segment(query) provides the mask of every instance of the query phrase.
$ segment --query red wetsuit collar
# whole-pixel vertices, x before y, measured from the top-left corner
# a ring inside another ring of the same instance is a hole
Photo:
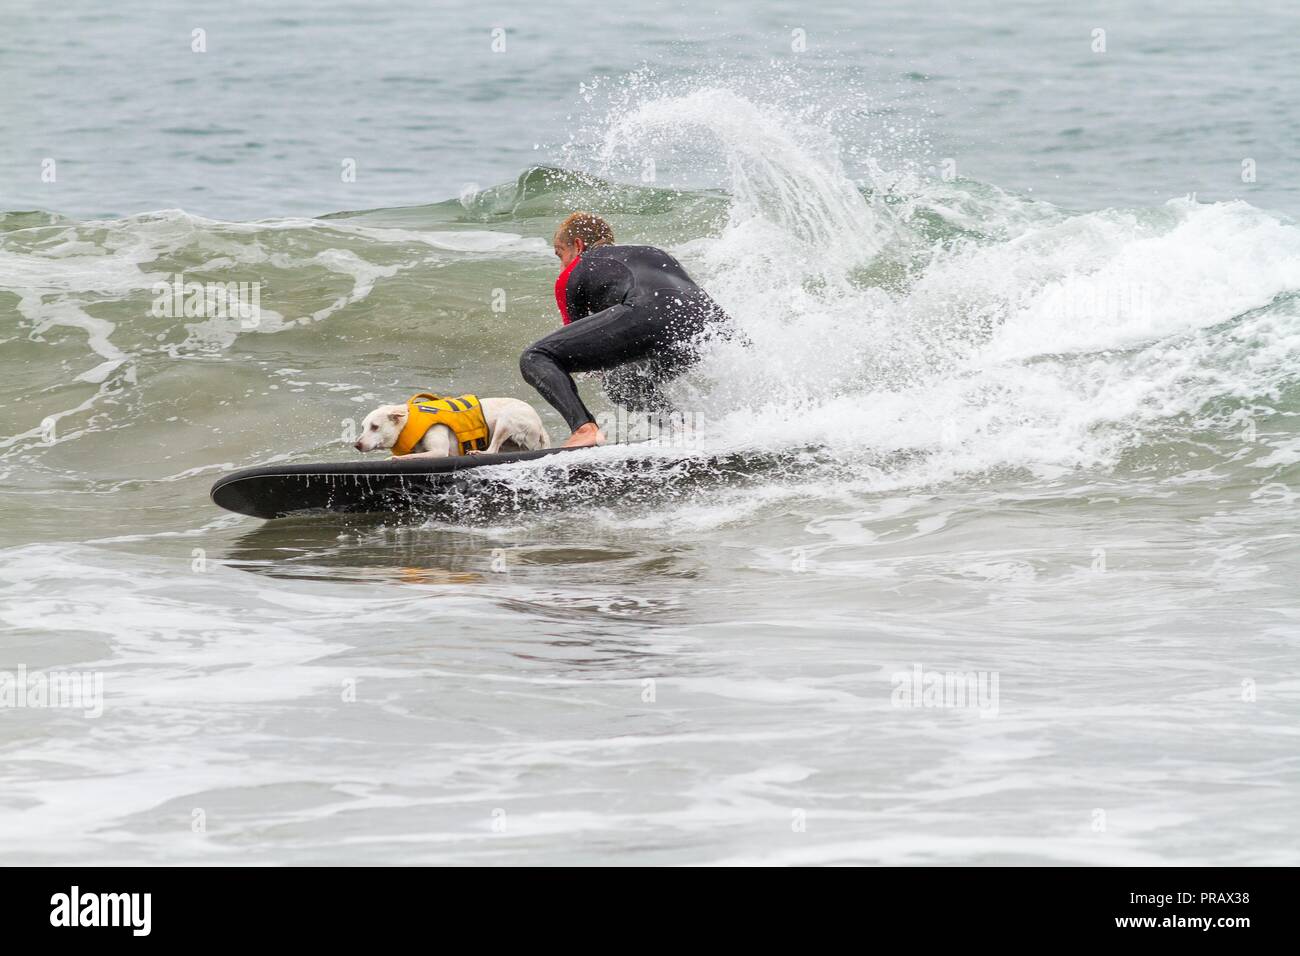
[[[574,258],[560,273],[555,284],[555,294],[557,305],[561,314],[564,326],[570,324],[571,318],[568,313],[566,292],[568,280],[571,272],[580,260],[580,255]]]

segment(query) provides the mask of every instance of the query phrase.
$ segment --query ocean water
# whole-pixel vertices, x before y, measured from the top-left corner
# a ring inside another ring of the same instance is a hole
[[[291,3],[8,6],[0,24],[0,859],[7,863],[1294,864],[1300,861],[1300,599],[1300,256],[1296,9],[1285,4],[1181,4],[1175,13],[1118,3],[1047,13],[1022,3],[836,5],[822,13],[796,3],[589,5]],[[606,214],[621,238],[670,248],[746,333],[711,345],[672,393],[697,425],[682,441],[572,453],[628,480],[570,486],[563,466],[521,467],[502,477],[512,493],[431,515],[307,516],[266,523],[219,511],[206,494],[220,474],[259,463],[354,459],[347,437],[371,407],[426,389],[537,399],[518,378],[518,352],[557,325],[549,233],[575,207]],[[177,314],[157,291],[180,278],[256,286],[257,317]]]

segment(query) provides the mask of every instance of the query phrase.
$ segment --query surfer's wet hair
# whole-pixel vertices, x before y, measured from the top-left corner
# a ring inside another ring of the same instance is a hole
[[[580,211],[573,213],[562,221],[555,232],[554,243],[572,246],[579,239],[583,240],[585,247],[589,248],[614,242],[614,234],[612,228],[606,220],[592,213]]]

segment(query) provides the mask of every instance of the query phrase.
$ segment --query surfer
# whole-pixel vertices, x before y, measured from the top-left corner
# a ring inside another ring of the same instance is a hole
[[[580,372],[600,372],[607,395],[616,404],[638,411],[671,409],[660,387],[690,367],[696,359],[695,339],[712,324],[726,320],[726,315],[671,256],[654,246],[615,245],[612,228],[604,219],[587,212],[574,212],[558,226],[552,243],[563,268],[554,288],[564,326],[525,349],[520,360],[521,375],[564,417],[572,433],[563,446],[578,447],[599,444],[604,438],[580,396],[571,375]]]

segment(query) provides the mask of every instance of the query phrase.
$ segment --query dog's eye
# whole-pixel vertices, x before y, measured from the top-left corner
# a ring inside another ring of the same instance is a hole
[[[372,423],[369,427],[370,430],[377,430],[378,428],[377,424]]]

